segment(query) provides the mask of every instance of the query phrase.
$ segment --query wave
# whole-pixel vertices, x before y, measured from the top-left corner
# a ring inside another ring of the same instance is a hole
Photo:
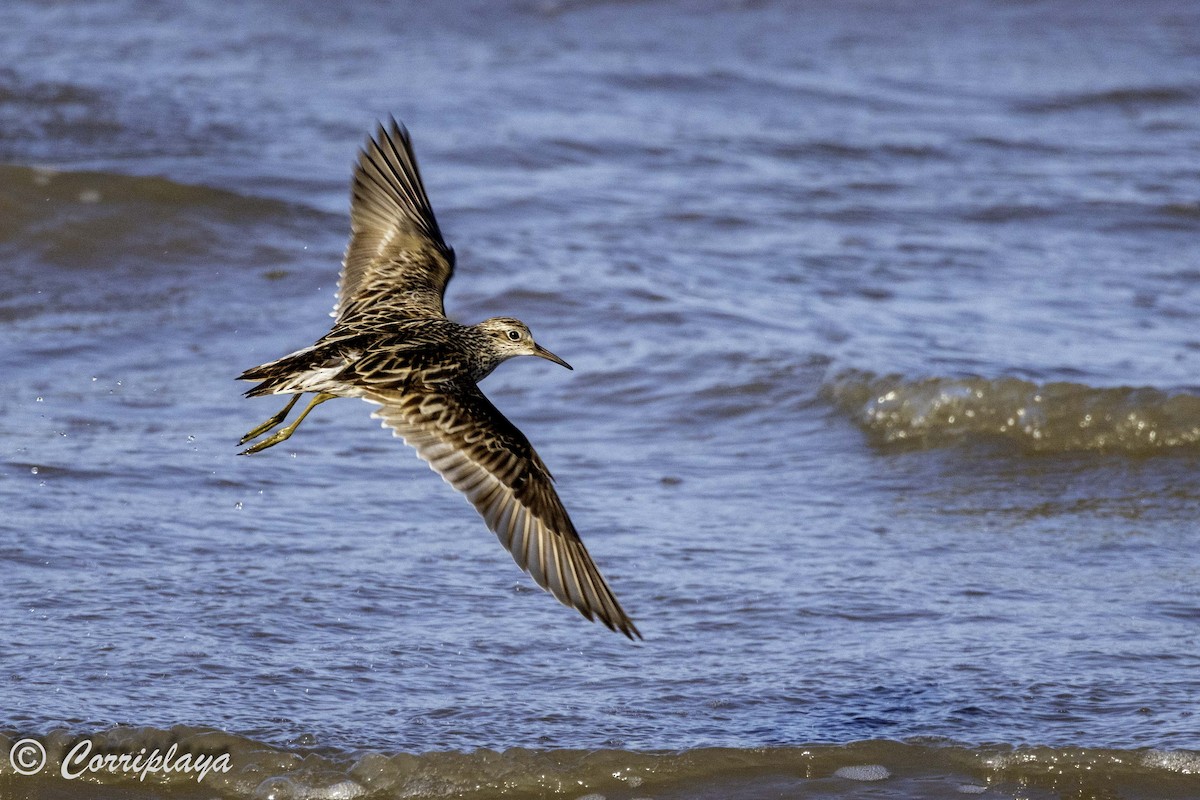
[[[1170,85],[1152,86],[1120,87],[1106,90],[1064,93],[1044,98],[1023,101],[1017,104],[1018,109],[1031,112],[1049,112],[1111,107],[1122,108],[1133,106],[1159,107],[1164,106],[1192,106],[1200,95],[1200,88],[1188,85]]]
[[[243,280],[252,274],[278,287],[292,284],[280,279],[319,262],[306,252],[309,245],[333,258],[343,232],[320,212],[279,200],[250,196],[211,187],[179,183],[163,178],[85,171],[68,171],[0,164],[0,255],[7,267],[6,294],[0,301],[0,320],[8,321],[64,313],[77,321],[80,313],[125,311],[131,308],[168,308],[199,284],[211,285],[224,271]]]
[[[1185,202],[1151,203],[1105,201],[1084,201],[1078,202],[1034,203],[1005,203],[965,207],[960,213],[963,220],[974,223],[1016,223],[1060,218],[1069,219],[1082,226],[1091,226],[1103,231],[1145,231],[1150,228],[1168,231],[1195,231],[1200,213],[1200,204]]]
[[[717,748],[661,752],[508,749],[503,751],[404,753],[350,752],[310,747],[286,749],[216,730],[178,726],[168,729],[120,727],[84,737],[60,730],[42,736],[0,735],[0,795],[69,798],[79,797],[112,796],[204,796],[320,800],[371,798],[532,796],[606,796],[753,797],[812,792],[824,797],[861,797],[863,781],[872,781],[872,797],[950,797],[1010,790],[1068,796],[1141,797],[1185,796],[1200,774],[1200,752],[988,745],[977,749],[941,742],[868,741],[842,745],[824,744],[799,747]]]
[[[242,242],[246,233],[232,234],[260,222],[269,227],[310,225],[320,213],[278,200],[248,196],[206,186],[183,184],[162,178],[87,171],[69,171],[14,165],[0,165],[0,247],[23,253],[35,252],[46,264],[68,267],[105,265],[117,261],[144,258],[152,262],[189,260],[224,253],[229,241]]]
[[[1095,451],[1142,455],[1200,448],[1200,396],[1186,392],[1173,393],[1146,387],[1097,388],[1074,382],[1035,383],[1014,378],[989,379],[980,377],[911,379],[900,376],[877,376],[869,372],[847,371],[827,381],[821,388],[822,396],[857,423],[877,447],[933,448],[978,442],[1008,442],[1032,454]]]
[[[157,177],[0,165],[0,259],[6,267],[4,291],[0,293],[0,324],[21,323],[30,343],[12,354],[22,365],[37,365],[49,359],[120,353],[152,337],[175,337],[192,348],[209,335],[204,326],[233,329],[243,322],[255,296],[311,297],[314,288],[328,283],[344,244],[344,220],[301,205]]]

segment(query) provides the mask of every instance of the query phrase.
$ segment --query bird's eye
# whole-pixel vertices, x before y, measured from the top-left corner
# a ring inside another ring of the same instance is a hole
[[[513,341],[517,341],[521,338],[521,334],[516,330],[508,330],[508,338]]]

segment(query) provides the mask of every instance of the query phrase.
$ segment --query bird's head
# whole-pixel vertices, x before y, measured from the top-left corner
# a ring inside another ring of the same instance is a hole
[[[494,351],[502,360],[521,355],[535,356],[546,359],[569,369],[573,369],[566,361],[536,343],[528,327],[518,319],[506,317],[489,318],[478,324],[477,328],[489,337]]]

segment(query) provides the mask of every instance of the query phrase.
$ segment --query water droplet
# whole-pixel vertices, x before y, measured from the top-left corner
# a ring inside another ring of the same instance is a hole
[[[36,475],[39,473],[39,469],[37,466],[33,466],[30,470],[32,474]]]
[[[241,501],[237,501],[234,506],[235,510],[242,510],[243,508],[243,504]]]
[[[196,438],[194,435],[189,435],[187,438],[187,443],[191,443],[195,442]]]
[[[37,396],[35,402],[36,402],[40,403],[44,401],[44,398],[41,396]]]

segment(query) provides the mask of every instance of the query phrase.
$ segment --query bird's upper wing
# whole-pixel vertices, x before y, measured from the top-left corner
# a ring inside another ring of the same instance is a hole
[[[631,638],[642,636],[611,592],[583,544],[554,489],[549,472],[524,435],[491,404],[474,383],[465,380],[456,383],[406,387],[405,391],[368,391],[363,398],[383,406],[373,414],[416,450],[419,456],[472,503],[521,568],[529,572],[536,582],[565,604]]]
[[[374,138],[369,140],[360,154],[352,182],[351,233],[340,276],[337,301],[333,314],[339,321],[352,314],[382,305],[397,316],[444,316],[443,295],[454,268],[454,251],[444,242],[424,188],[406,129],[392,118],[389,130],[380,125]]]

